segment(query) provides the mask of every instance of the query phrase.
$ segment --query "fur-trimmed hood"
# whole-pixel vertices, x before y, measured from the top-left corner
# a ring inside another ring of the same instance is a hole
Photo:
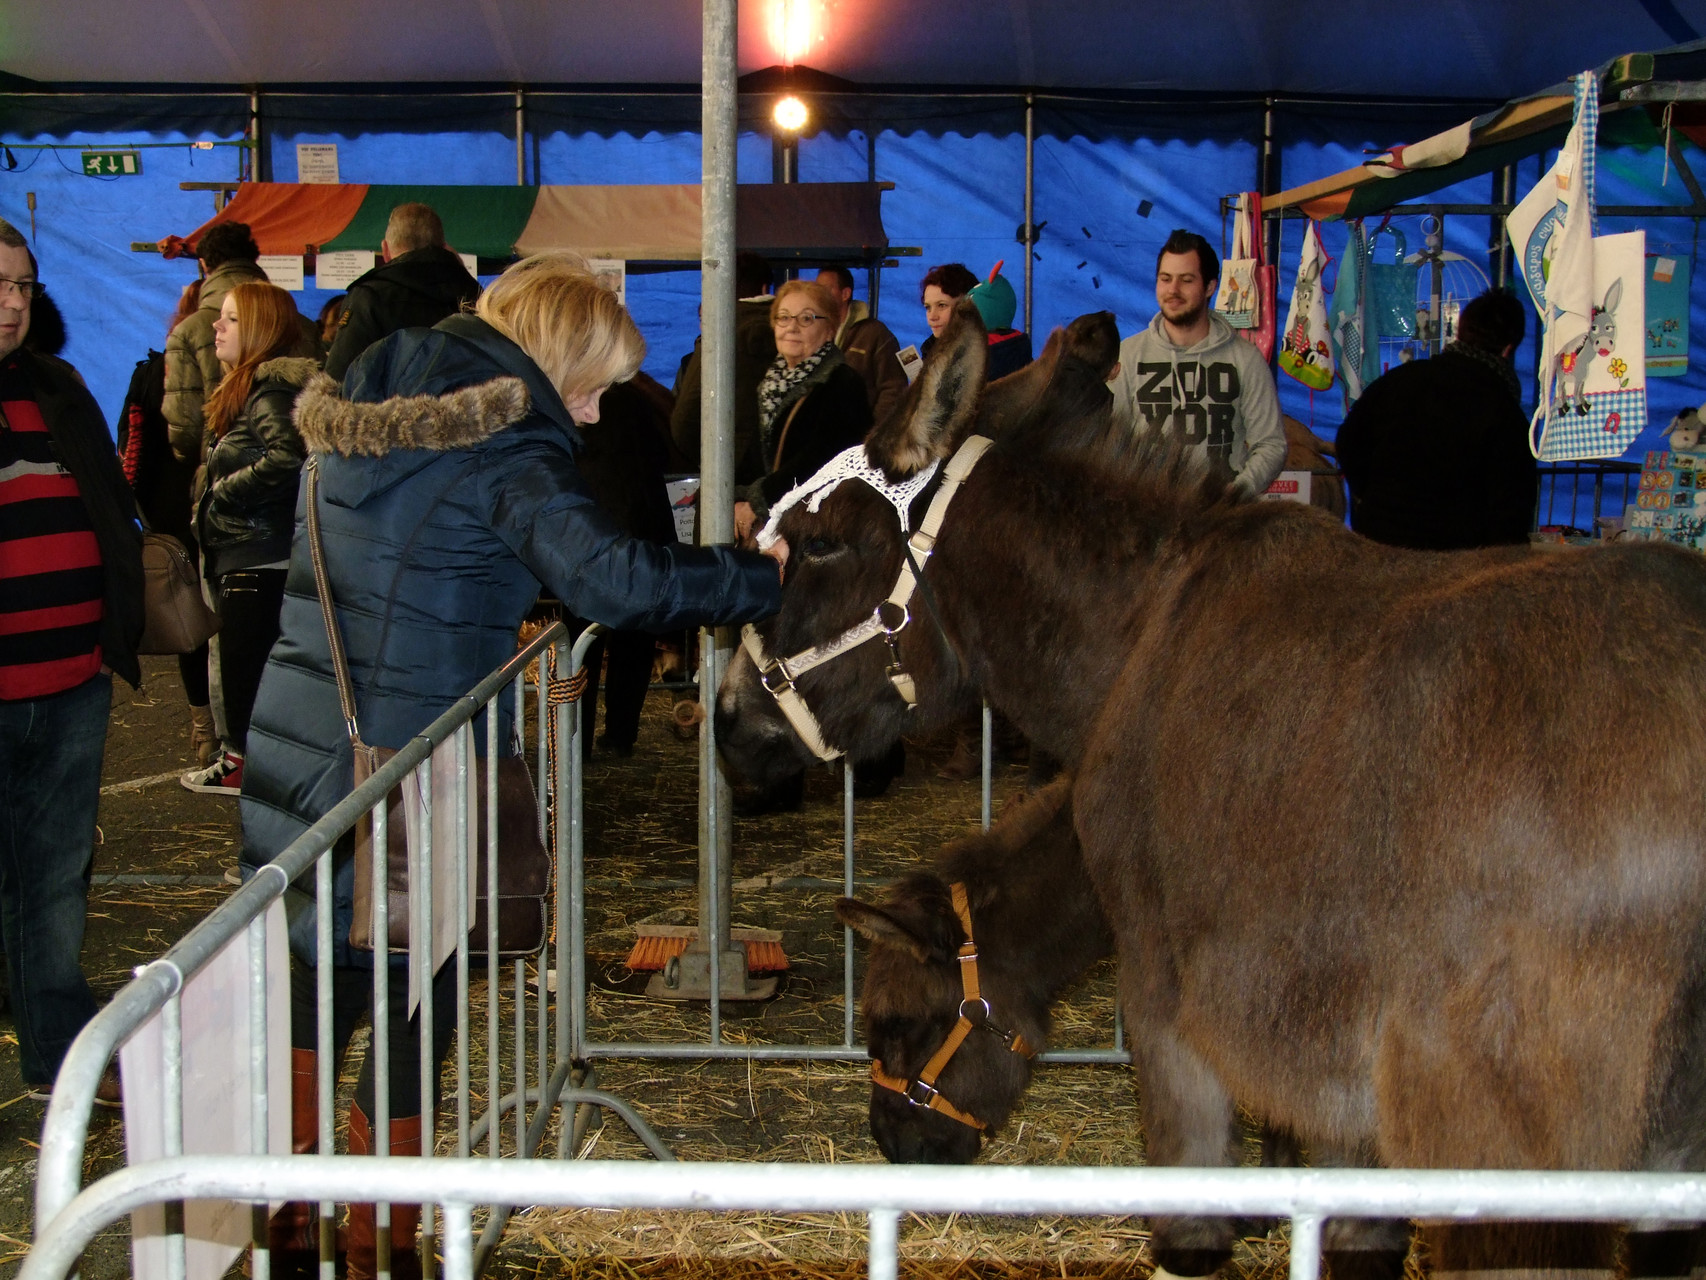
[[[283,356],[263,361],[255,368],[254,385],[270,382],[277,382],[296,389],[304,388],[320,371],[320,364],[313,359],[291,356]]]
[[[375,403],[344,400],[337,383],[324,373],[315,373],[296,402],[295,423],[308,449],[315,452],[340,454],[347,457],[382,457],[395,450],[445,451],[472,447],[527,417],[531,408],[530,397],[521,378],[505,376],[438,395],[397,396]]]

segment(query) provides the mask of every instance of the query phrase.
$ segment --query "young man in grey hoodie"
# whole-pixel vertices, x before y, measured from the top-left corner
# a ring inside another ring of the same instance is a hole
[[[1180,229],[1172,233],[1158,255],[1156,293],[1159,311],[1147,328],[1123,341],[1116,374],[1111,383],[1115,417],[1140,434],[1161,426],[1179,432],[1207,456],[1225,463],[1246,494],[1262,495],[1285,465],[1287,450],[1273,375],[1256,346],[1242,339],[1208,304],[1218,284],[1219,256],[1202,236]]]

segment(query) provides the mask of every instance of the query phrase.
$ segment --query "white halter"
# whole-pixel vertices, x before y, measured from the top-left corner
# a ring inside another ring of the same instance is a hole
[[[948,506],[992,440],[975,434],[966,439],[948,463],[942,482],[918,530],[907,539],[908,554],[904,558],[894,589],[869,617],[823,644],[783,658],[766,656],[755,626],[748,624],[742,630],[742,645],[758,670],[759,678],[808,749],[821,760],[833,760],[843,753],[825,742],[820,725],[795,686],[795,678],[881,635],[891,651],[886,675],[910,711],[918,703],[915,682],[900,660],[898,636],[911,619],[907,607],[918,582],[914,566],[921,568],[931,554]],[[774,542],[776,521],[789,507],[807,498],[814,513],[825,496],[844,479],[858,478],[877,490],[896,508],[903,532],[908,529],[908,507],[937,471],[939,460],[901,484],[893,484],[865,460],[863,446],[845,451],[804,484],[796,487],[777,505],[758,540]]]
[[[808,479],[793,488],[771,509],[768,519],[756,539],[761,549],[768,550],[777,539],[776,527],[782,516],[801,501],[807,501],[807,510],[816,515],[825,498],[844,480],[860,480],[886,499],[897,511],[902,532],[909,532],[909,509],[911,504],[931,481],[940,465],[940,459],[933,460],[922,470],[900,482],[891,482],[883,471],[870,463],[864,445],[860,444],[839,453]]]

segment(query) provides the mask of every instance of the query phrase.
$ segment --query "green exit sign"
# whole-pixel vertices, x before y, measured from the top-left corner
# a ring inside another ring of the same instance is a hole
[[[83,173],[87,176],[103,177],[140,175],[142,171],[139,151],[83,151],[82,156]]]

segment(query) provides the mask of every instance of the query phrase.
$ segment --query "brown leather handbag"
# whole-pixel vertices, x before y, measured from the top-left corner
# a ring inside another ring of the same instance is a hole
[[[498,758],[498,931],[500,956],[514,958],[537,954],[546,940],[547,898],[554,884],[553,862],[539,832],[536,797],[525,757],[507,754]],[[334,609],[319,528],[317,458],[307,462],[307,522],[312,564],[340,698],[354,757],[354,786],[359,787],[397,752],[365,744],[360,738],[353,684]],[[410,928],[408,827],[401,788],[394,788],[386,798],[388,950],[407,952]],[[354,911],[348,942],[358,949],[373,950],[373,845],[371,817],[362,817],[355,828]],[[469,853],[477,865],[477,898],[471,902],[470,941],[476,952],[484,950],[487,926],[487,759],[477,759],[476,804],[470,804],[469,825],[477,834],[477,847]]]
[[[141,554],[144,580],[145,629],[137,650],[138,654],[161,655],[193,653],[219,629],[219,618],[205,603],[195,565],[182,541],[167,533],[150,532],[143,534]]]

